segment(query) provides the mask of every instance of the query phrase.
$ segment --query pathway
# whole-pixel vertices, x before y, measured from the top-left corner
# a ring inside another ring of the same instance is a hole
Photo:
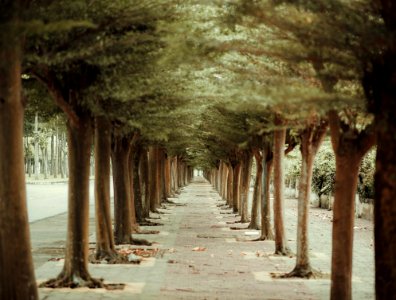
[[[329,280],[272,279],[268,273],[290,271],[294,265],[295,258],[273,256],[274,245],[272,241],[254,242],[243,242],[258,236],[258,231],[246,230],[230,230],[230,226],[247,226],[245,225],[227,224],[236,221],[237,217],[219,206],[222,202],[217,194],[207,182],[197,178],[194,182],[184,189],[178,199],[173,199],[179,206],[168,206],[160,220],[164,225],[155,229],[161,230],[160,234],[136,236],[158,242],[151,247],[161,249],[156,257],[147,258],[139,265],[90,265],[90,272],[95,277],[103,277],[105,282],[126,283],[126,288],[121,291],[115,291],[80,289],[40,289],[41,299],[129,299],[322,299],[329,299]],[[51,257],[61,257],[60,247],[64,245],[66,222],[66,215],[60,215],[31,224],[34,256],[36,267],[36,279],[40,281],[57,275],[62,267],[62,261],[46,261]],[[354,299],[373,299],[373,265],[371,240],[372,228],[370,222],[358,220],[356,231],[354,273],[353,288]],[[331,213],[324,210],[312,209],[311,216],[312,263],[314,267],[320,268],[324,273],[329,272],[330,261]],[[291,248],[295,249],[296,200],[287,200],[286,205],[286,227]],[[94,232],[93,208],[91,210],[91,232]]]

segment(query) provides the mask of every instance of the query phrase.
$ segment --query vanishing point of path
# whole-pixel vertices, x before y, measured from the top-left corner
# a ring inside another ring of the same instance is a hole
[[[95,277],[103,277],[107,283],[126,283],[124,290],[110,291],[102,289],[40,289],[40,299],[239,299],[329,299],[330,279],[303,280],[299,279],[272,279],[269,274],[291,271],[295,262],[295,258],[274,256],[274,241],[248,242],[258,236],[258,231],[247,230],[231,230],[230,227],[246,228],[247,224],[232,224],[239,219],[221,206],[224,202],[207,182],[198,177],[188,186],[184,188],[178,198],[170,199],[178,205],[168,205],[161,215],[153,214],[154,221],[161,222],[164,226],[154,227],[142,227],[142,229],[160,230],[160,234],[135,236],[157,242],[149,248],[159,249],[155,257],[145,258],[140,265],[89,265],[90,272]],[[66,213],[31,223],[32,242],[37,281],[42,281],[58,274],[62,266],[62,249],[66,234]],[[353,291],[353,299],[374,299],[374,285],[372,234],[372,225],[370,221],[356,220],[355,235]],[[331,249],[331,212],[320,209],[311,209],[310,218],[310,232],[312,265],[328,275],[330,271]],[[286,226],[290,249],[295,250],[296,205],[296,200],[288,199],[286,203]],[[92,206],[90,223],[91,241],[94,242],[94,215]]]

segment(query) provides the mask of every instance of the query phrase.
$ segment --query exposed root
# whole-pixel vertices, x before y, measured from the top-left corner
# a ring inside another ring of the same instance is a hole
[[[229,228],[232,230],[245,230],[249,228],[244,227],[237,227],[233,226]]]
[[[292,257],[293,255],[292,251],[287,247],[285,247],[281,249],[276,249],[275,251],[275,255],[283,256],[287,256]]]
[[[157,230],[156,230],[140,230],[134,234],[157,234],[161,232]]]
[[[156,222],[152,222],[148,220],[146,220],[144,221],[139,223],[140,226],[163,226],[164,224]]]
[[[136,245],[140,245],[151,246],[152,244],[152,243],[144,239],[139,239],[131,238],[131,244]]]
[[[256,230],[260,230],[261,228],[257,223],[253,223],[251,221],[247,228],[250,229]]]
[[[271,277],[274,278],[284,279],[287,278],[299,278],[312,279],[310,278],[319,279],[327,277],[329,276],[313,269],[309,266],[303,267],[297,266],[290,272],[281,274],[271,273]]]
[[[63,270],[57,278],[51,279],[47,281],[40,284],[39,287],[56,288],[77,288],[81,287],[96,288],[104,288],[105,286],[102,279],[97,279],[93,278],[86,272],[83,274],[78,274],[74,273],[70,274],[66,274]]]
[[[163,203],[170,204],[176,204],[176,203],[168,199],[164,199],[163,202]]]
[[[102,250],[98,250],[100,251],[95,251],[95,253],[92,253],[88,258],[89,262],[94,263],[100,263],[104,261],[105,261],[109,264],[115,264],[119,263],[120,260],[122,260],[122,256],[121,256],[114,250],[107,250],[109,251]]]

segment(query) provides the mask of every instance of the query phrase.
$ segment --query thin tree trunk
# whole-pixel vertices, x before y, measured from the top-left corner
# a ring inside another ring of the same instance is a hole
[[[140,159],[140,164],[142,183],[141,190],[144,194],[143,201],[144,206],[143,213],[143,217],[145,218],[149,218],[150,208],[149,185],[149,169],[148,154],[146,149],[144,148],[142,151]]]
[[[23,146],[23,107],[21,99],[21,48],[16,38],[7,39],[9,32],[3,28],[0,33],[0,171],[0,275],[0,299],[38,299],[37,290],[31,253],[31,249],[26,202],[26,195]],[[0,16],[10,18],[9,23],[16,20],[12,17],[19,6],[20,1],[6,1],[3,5],[12,11],[1,8]],[[14,35],[19,36],[20,32]]]
[[[290,255],[290,250],[287,245],[287,241],[285,232],[284,227],[284,165],[283,167],[284,159],[284,152],[286,133],[286,129],[278,129],[274,131],[274,210],[275,244],[275,253],[281,255]],[[275,121],[278,126],[282,125],[282,122],[277,116]]]
[[[43,154],[44,168],[43,166],[44,175],[44,179],[48,179],[48,147],[47,142],[46,140],[45,145],[42,152]]]
[[[55,137],[53,133],[52,132],[51,139],[51,149],[50,166],[51,166],[50,169],[50,175],[53,176],[54,176],[54,170],[55,160],[54,149]]]
[[[88,271],[88,248],[89,238],[88,234],[89,228],[89,164],[92,136],[92,123],[90,115],[81,114],[78,126],[71,125],[68,121],[67,130],[69,143],[69,167],[70,171],[68,201],[68,224],[65,259],[63,269],[57,278],[50,280],[42,285],[49,287],[78,287],[82,286],[95,287],[102,287],[103,285],[101,281],[92,278]]]
[[[230,207],[234,206],[233,205],[233,169],[230,163],[228,166],[227,184],[227,205]]]
[[[297,248],[296,265],[292,272],[285,275],[288,277],[300,277],[309,278],[315,275],[311,265],[309,255],[308,226],[309,208],[309,204],[311,192],[312,175],[314,158],[325,135],[327,126],[327,122],[321,122],[321,124],[308,126],[301,134],[301,148],[300,148],[302,159],[301,174],[300,179],[298,203],[298,217],[297,240]]]
[[[117,253],[115,249],[114,239],[110,209],[110,168],[111,146],[111,127],[110,122],[103,117],[97,117],[95,127],[95,204],[96,238],[96,250],[95,257],[98,261],[104,259],[110,262],[114,261],[117,257]]]
[[[150,191],[149,189],[150,205],[150,211],[153,212],[157,212],[157,210],[159,206],[159,200],[157,199],[159,195],[158,190],[158,178],[157,174],[158,170],[158,161],[157,163],[158,158],[157,151],[156,147],[150,145],[149,150],[149,175],[150,173],[149,179],[150,177],[149,183]]]
[[[259,240],[274,240],[274,236],[271,225],[270,202],[270,179],[272,168],[272,152],[268,143],[264,143],[262,153],[262,159],[261,163],[263,172],[262,177],[261,202],[261,234]]]
[[[34,167],[35,179],[38,180],[39,178],[39,143],[38,120],[38,113],[36,113],[35,116],[35,122],[34,141]]]
[[[248,227],[250,229],[256,229],[256,230],[260,229],[260,227],[258,221],[258,212],[260,199],[259,198],[261,194],[262,184],[262,171],[261,156],[259,152],[258,151],[254,151],[254,155],[256,160],[256,176],[254,186],[251,214],[251,219],[250,223]]]
[[[241,189],[241,201],[240,205],[241,209],[240,214],[241,212],[241,223],[245,223],[249,222],[248,207],[248,197],[250,189],[250,180],[251,174],[252,160],[252,156],[250,152],[246,152],[244,160],[242,164],[242,173],[241,171],[242,176],[240,181]]]
[[[233,179],[233,211],[234,213],[238,213],[239,209],[240,195],[240,186],[239,181],[240,183],[241,164],[239,161],[235,167],[234,166]]]
[[[134,199],[136,218],[137,222],[140,223],[144,221],[143,203],[142,199],[141,186],[140,181],[141,183],[140,174],[140,159],[142,155],[142,147],[141,145],[138,141],[134,147],[134,148],[132,160],[133,166],[133,185]]]

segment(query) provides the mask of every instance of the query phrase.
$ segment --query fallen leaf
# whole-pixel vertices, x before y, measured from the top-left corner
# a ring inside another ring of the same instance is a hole
[[[206,248],[204,247],[196,247],[191,250],[193,251],[198,251],[199,252],[206,251]]]

